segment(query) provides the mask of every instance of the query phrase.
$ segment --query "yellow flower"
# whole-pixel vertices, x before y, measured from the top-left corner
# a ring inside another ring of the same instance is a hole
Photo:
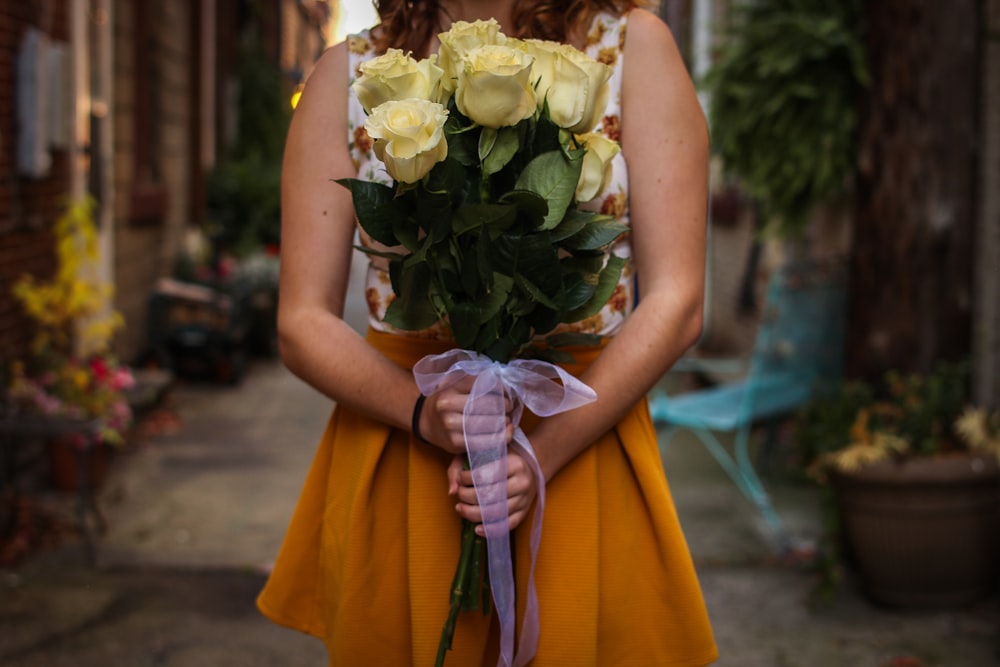
[[[374,149],[377,157],[384,163],[389,174],[397,181],[404,183],[415,183],[430,171],[433,166],[447,157],[448,148],[443,129],[448,112],[442,105],[425,100],[410,99],[387,102],[375,108],[365,123],[367,133],[375,140]]]
[[[993,453],[1000,459],[1000,413],[988,414],[985,409],[979,408],[967,407],[955,422],[955,431],[971,450]]]
[[[551,119],[559,126],[576,133],[590,132],[597,127],[607,106],[610,95],[609,81],[612,71],[608,66],[595,60],[572,46],[546,40],[525,40],[519,45],[535,59],[532,76],[538,98],[538,106],[547,105]]]
[[[101,334],[91,337],[84,336],[79,342],[79,353],[86,356],[106,349],[114,332],[121,324],[121,316],[110,307],[112,287],[94,278],[99,260],[98,234],[93,218],[95,203],[91,198],[69,207],[56,223],[55,232],[58,267],[55,275],[50,281],[40,282],[30,275],[23,276],[13,285],[12,294],[38,326],[33,346],[36,351],[54,346],[67,351],[78,323]]]
[[[474,49],[487,45],[503,45],[508,39],[501,33],[499,24],[494,18],[486,21],[476,21],[471,23],[464,21],[454,22],[448,31],[438,35],[440,43],[439,56],[439,64],[443,71],[442,85],[447,95],[455,91],[466,54]]]
[[[71,380],[76,389],[82,391],[86,390],[89,384],[90,377],[87,371],[81,368],[77,368],[72,370]]]
[[[611,174],[612,159],[620,150],[619,144],[596,132],[576,136],[578,141],[586,147],[581,174],[576,190],[576,200],[581,203],[591,201],[597,197],[604,191]]]
[[[399,49],[390,49],[384,54],[360,65],[361,77],[354,82],[352,88],[366,112],[369,113],[383,102],[415,98],[438,101],[440,83],[443,72],[441,68],[437,66],[435,57],[418,61]]]
[[[487,45],[473,49],[466,54],[458,79],[455,101],[460,112],[482,127],[497,128],[512,126],[533,115],[536,109],[536,95],[531,85],[532,57],[521,50],[501,45]]]

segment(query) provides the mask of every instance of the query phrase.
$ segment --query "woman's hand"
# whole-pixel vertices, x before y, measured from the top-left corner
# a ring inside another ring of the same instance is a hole
[[[467,453],[465,433],[463,426],[463,412],[476,378],[469,376],[432,394],[426,399],[420,419],[420,432],[429,442],[452,454],[463,454]],[[477,416],[471,415],[467,430],[472,438],[477,433],[487,432],[484,438],[492,438],[494,415],[484,417],[483,421],[487,426],[477,425]],[[513,436],[513,425],[510,419],[511,405],[509,399],[504,399],[504,412],[506,416],[505,433],[505,442],[510,442]],[[471,445],[473,450],[484,449],[472,441]]]
[[[527,460],[516,452],[508,450],[507,459],[507,474],[506,481],[507,509],[510,530],[517,528],[527,516],[537,496],[539,481]],[[471,472],[465,468],[465,456],[456,456],[448,468],[449,494],[457,498],[456,511],[465,519],[476,524],[482,524],[482,513],[473,484]],[[479,535],[484,535],[483,526],[477,525],[476,530]]]

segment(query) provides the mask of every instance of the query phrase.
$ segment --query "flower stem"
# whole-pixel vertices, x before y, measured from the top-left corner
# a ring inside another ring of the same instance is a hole
[[[460,555],[451,590],[449,614],[443,628],[438,650],[435,666],[442,667],[444,663],[446,652],[451,649],[458,613],[463,607],[463,601],[473,581],[479,579],[480,573],[476,567],[470,568],[470,564],[475,560],[476,543],[479,539],[474,530],[475,526],[470,522],[462,520],[462,538]]]

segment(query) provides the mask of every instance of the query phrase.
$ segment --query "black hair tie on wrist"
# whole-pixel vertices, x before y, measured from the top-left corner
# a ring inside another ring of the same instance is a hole
[[[411,422],[411,430],[414,436],[419,440],[426,443],[429,443],[421,434],[419,426],[420,418],[423,406],[426,399],[426,395],[420,394],[415,403],[413,410]]]

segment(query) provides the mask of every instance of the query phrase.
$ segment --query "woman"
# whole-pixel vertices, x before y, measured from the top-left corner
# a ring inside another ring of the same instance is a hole
[[[705,665],[717,656],[701,594],[665,481],[644,395],[701,333],[708,143],[704,119],[690,80],[666,25],[632,0],[414,0],[380,0],[381,26],[328,50],[312,73],[289,130],[284,168],[282,269],[279,321],[282,358],[293,372],[337,403],[271,578],[259,599],[260,610],[275,621],[323,638],[333,665],[428,665],[434,661],[458,551],[460,517],[476,523],[481,519],[469,473],[461,465],[464,444],[460,419],[470,386],[464,384],[437,392],[415,411],[419,393],[410,369],[424,355],[447,350],[447,336],[395,332],[381,322],[387,293],[384,268],[373,264],[367,279],[372,328],[364,340],[342,320],[355,225],[350,193],[332,182],[345,177],[374,178],[376,169],[361,127],[364,115],[348,89],[360,62],[389,47],[405,48],[420,58],[438,49],[437,35],[455,21],[496,18],[506,35],[559,40],[575,45],[614,67],[611,99],[601,130],[621,135],[622,157],[616,159],[614,180],[601,206],[632,226],[631,235],[617,244],[615,254],[631,258],[615,296],[598,316],[576,327],[605,335],[606,345],[579,353],[570,370],[596,391],[598,401],[571,412],[524,424],[545,478],[540,480],[514,451],[508,457],[508,507],[519,571],[528,563],[529,512],[543,483],[548,497],[536,572],[541,634],[533,665]],[[493,617],[462,613],[448,665],[497,664],[497,625]],[[633,309],[635,283],[642,286],[642,298]]]

